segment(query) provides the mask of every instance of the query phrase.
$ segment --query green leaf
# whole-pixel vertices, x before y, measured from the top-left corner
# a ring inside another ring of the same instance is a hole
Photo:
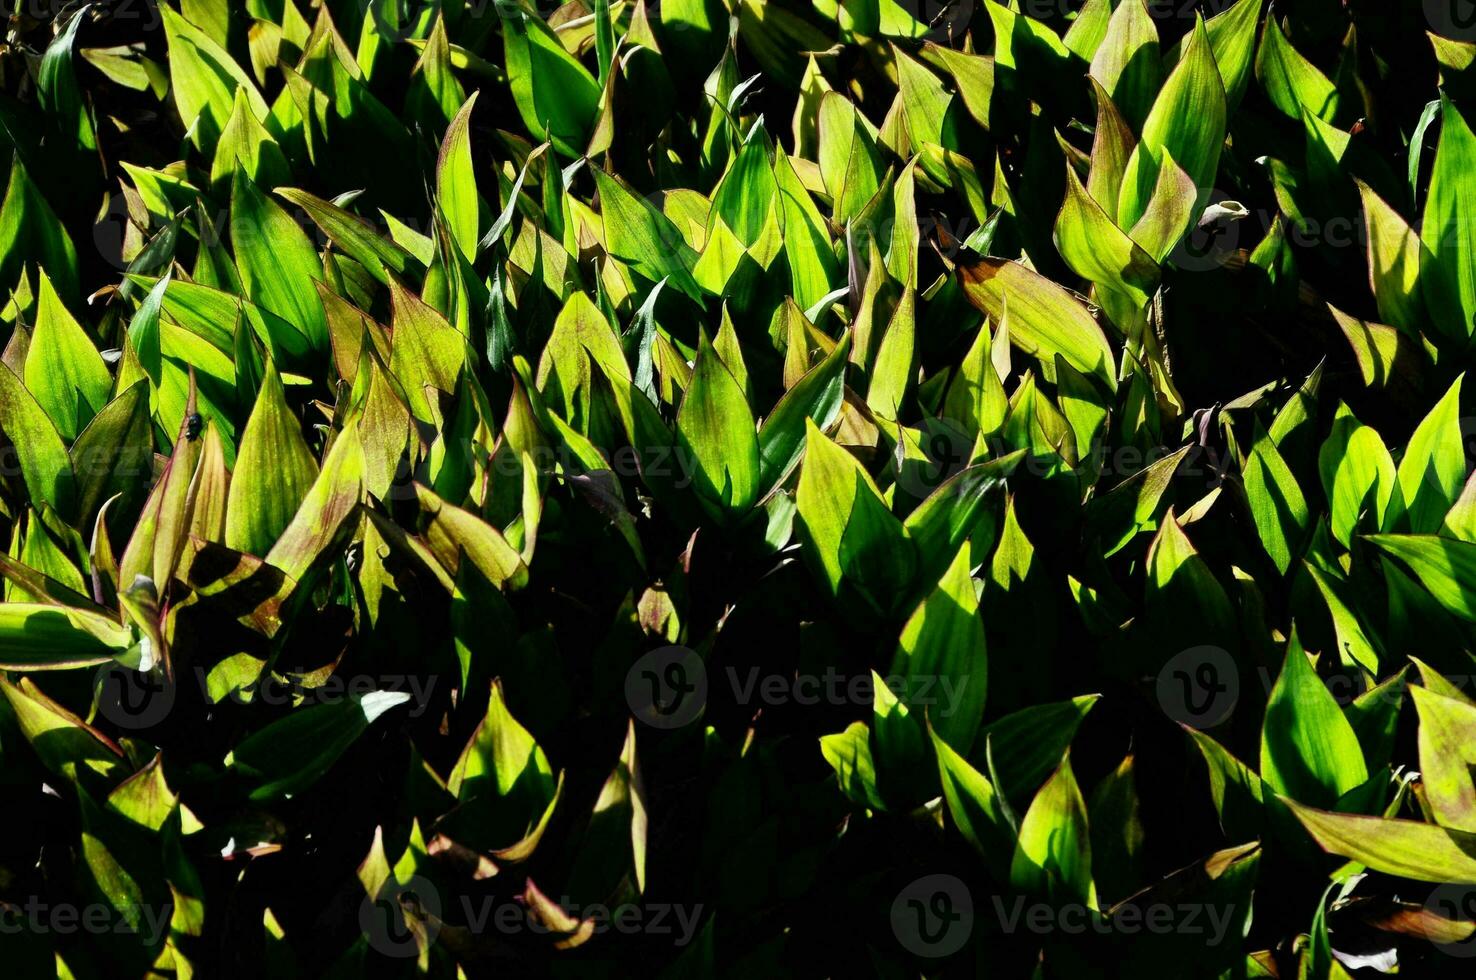
[[[713,348],[721,362],[730,372],[747,399],[752,397],[752,383],[737,331],[727,306],[724,303],[720,328],[712,343]]]
[[[839,413],[843,402],[845,369],[848,362],[851,334],[847,332],[821,362],[802,376],[782,397],[760,426],[758,440],[760,458],[759,497],[765,497],[785,481],[803,454],[806,437],[807,423],[812,422],[822,430],[828,429]]]
[[[1137,138],[1107,93],[1095,79],[1090,78],[1097,106],[1096,121],[1086,186],[1089,196],[1098,203],[1115,222],[1119,211],[1122,182],[1130,158],[1136,146]]]
[[[1420,239],[1404,218],[1362,181],[1356,181],[1360,192],[1368,238],[1368,255],[1370,282],[1377,303],[1380,321],[1399,327],[1416,330],[1423,319],[1423,302],[1420,290],[1420,270],[1423,253]]]
[[[930,728],[932,743],[938,763],[944,801],[955,825],[964,838],[986,860],[1001,865],[1003,855],[1012,851],[1014,835],[992,783]]]
[[[617,409],[628,426],[633,419],[630,413],[632,405],[650,406],[643,396],[631,395],[631,374],[617,335],[604,314],[584,293],[576,291],[571,293],[555,322],[539,363],[536,384],[546,402],[581,433],[588,434],[609,421],[601,409],[603,399],[596,398],[593,382],[595,364],[611,385]],[[672,445],[670,437],[648,442],[645,434],[631,432],[631,442],[641,453]],[[604,443],[605,434],[595,440]]]
[[[1367,536],[1366,540],[1405,563],[1434,600],[1448,612],[1460,619],[1476,624],[1476,544],[1430,535],[1377,534]]]
[[[1093,910],[1097,907],[1097,896],[1091,873],[1091,848],[1085,803],[1073,774],[1068,755],[1035,797],[1020,826],[1019,836],[1011,866],[1010,881],[1012,886],[1058,901],[1081,901]]]
[[[1403,667],[1381,683],[1366,690],[1343,709],[1363,749],[1369,772],[1375,779],[1388,766],[1393,750],[1407,683],[1407,667]]]
[[[343,535],[357,526],[358,506],[362,492],[364,473],[364,453],[355,428],[339,432],[328,452],[317,478],[289,523],[265,557],[267,562],[284,572],[288,577],[300,581],[319,563],[321,557],[343,541]]]
[[[959,267],[960,283],[968,300],[998,322],[1008,313],[1010,337],[1021,349],[1048,362],[1058,353],[1085,375],[1098,377],[1109,390],[1115,390],[1114,358],[1106,336],[1083,304],[1060,286],[1016,262],[993,258],[984,258],[971,265]]]
[[[1445,337],[1463,346],[1476,328],[1476,271],[1468,260],[1476,246],[1476,136],[1456,106],[1446,98],[1441,104],[1441,133],[1426,197],[1420,236],[1425,248],[1420,269],[1421,292],[1436,326]]]
[[[1418,670],[1420,684],[1432,692],[1451,699],[1476,704],[1458,686],[1442,675],[1428,664],[1411,654],[1409,658]]]
[[[66,447],[49,414],[7,365],[0,364],[0,429],[12,444],[25,447],[25,452],[16,454],[20,472],[30,497],[48,503],[61,514],[72,515],[76,502],[76,481]]]
[[[1047,72],[1063,71],[1068,69],[1071,54],[1056,33],[1043,23],[992,0],[984,0],[996,37],[995,63],[997,67],[1017,71],[1036,70],[1036,78],[1045,77]]]
[[[1055,225],[1055,241],[1063,259],[1077,274],[1098,285],[1101,291],[1119,297],[1127,306],[1114,308],[1113,312],[1133,313],[1145,306],[1157,284],[1159,271],[1155,260],[1115,224],[1098,202],[1091,198],[1072,167],[1068,166],[1066,196]],[[1140,5],[1139,0],[1125,0],[1119,9]],[[1018,310],[1011,310],[1012,317],[1018,315]]]
[[[969,573],[969,556],[961,550],[933,589],[909,616],[894,654],[889,676],[903,678],[905,686],[901,699],[916,713],[925,713],[936,737],[959,751],[966,752],[972,744],[982,717],[987,693],[988,671],[985,634],[974,586]]]
[[[1224,88],[1202,20],[1196,15],[1195,28],[1180,60],[1161,89],[1143,126],[1141,141],[1128,160],[1116,217],[1120,227],[1133,227],[1146,211],[1167,153],[1182,168],[1204,197],[1214,184],[1226,131],[1226,108]]]
[[[878,189],[881,169],[874,132],[868,128],[865,120],[845,96],[833,91],[822,96],[819,118],[819,144],[818,163],[823,183],[832,203],[832,218],[835,224],[843,227],[866,206]]]
[[[0,603],[0,669],[22,671],[65,669],[95,666],[112,660],[133,645],[132,631],[119,625],[115,618],[85,609],[70,609],[50,604],[35,604],[11,601]]]
[[[144,373],[153,387],[157,388],[162,383],[162,352],[160,322],[160,314],[171,278],[170,274],[165,274],[149,291],[139,306],[128,326],[128,339]]]
[[[1228,648],[1236,644],[1238,636],[1235,615],[1228,596],[1202,555],[1194,547],[1171,508],[1165,515],[1148,553],[1145,595],[1149,624],[1155,627],[1154,644],[1157,649],[1170,650],[1208,643]]]
[[[1050,773],[1059,766],[1081,723],[1101,696],[1093,694],[1080,696],[1070,700],[1029,706],[992,722],[979,733],[970,759],[975,766],[989,769],[997,791],[1014,806],[1032,797]]]
[[[499,5],[507,72],[514,102],[528,131],[538,142],[551,142],[558,151],[569,157],[581,156],[595,124],[602,92],[598,82],[564,47],[558,37],[535,13],[516,7]]]
[[[676,427],[679,447],[691,465],[694,489],[708,510],[717,518],[731,520],[745,513],[758,498],[761,480],[759,446],[753,418],[741,387],[704,336],[694,366],[693,377],[679,408]]]
[[[298,330],[275,315],[254,308],[254,316],[248,313],[242,300],[220,289],[169,277],[157,279],[139,275],[130,275],[128,280],[153,290],[162,281],[166,281],[161,309],[171,320],[224,353],[234,350],[233,326],[240,314],[254,327],[260,325],[259,335],[270,351],[278,350],[282,341],[295,342],[297,352],[306,352],[306,342]]]
[[[441,147],[436,169],[437,200],[442,214],[448,223],[453,240],[469,262],[475,258],[479,239],[479,222],[480,206],[475,175],[473,170],[469,128],[471,115],[477,96],[475,91],[461,107],[447,129]]]
[[[1210,735],[1185,727],[1206,762],[1212,796],[1222,829],[1231,840],[1264,836],[1267,819],[1264,805],[1265,785],[1260,777],[1232,755]]]
[[[870,729],[864,722],[854,721],[842,732],[823,736],[819,739],[822,757],[836,772],[839,788],[850,799],[861,805],[881,811],[887,808],[878,785],[878,777],[870,743]]]
[[[152,581],[152,587],[161,593],[168,592],[190,524],[193,499],[191,489],[202,446],[200,438],[189,438],[187,418],[182,418],[171,456],[150,493],[118,566],[118,581],[121,588],[133,588],[141,576]],[[191,381],[185,401],[185,412],[193,412],[198,408],[196,387]]]
[[[594,0],[596,55],[598,70],[598,80],[602,87],[612,67],[616,42],[609,0]]]
[[[1285,574],[1296,556],[1306,531],[1309,518],[1307,505],[1297,481],[1272,440],[1257,422],[1255,441],[1244,461],[1243,482],[1261,544],[1281,572]]]
[[[1409,337],[1391,326],[1366,321],[1346,314],[1329,303],[1328,310],[1349,343],[1365,386],[1382,388],[1400,381],[1408,382],[1419,374],[1413,366],[1424,360],[1423,353]]]
[[[538,826],[558,797],[559,785],[541,748],[526,728],[515,719],[506,706],[502,683],[494,681],[485,713],[459,757],[446,786],[462,803],[462,810],[453,813],[449,828],[456,839],[488,849],[505,847],[524,839]]]
[[[838,598],[850,587],[860,592],[866,604],[878,612],[892,608],[914,575],[916,561],[902,525],[888,510],[874,482],[851,454],[831,441],[807,417],[805,458],[797,488],[798,526],[805,555],[829,594]]]
[[[9,290],[20,276],[23,263],[37,263],[50,274],[63,300],[76,302],[78,289],[77,255],[71,238],[66,229],[30,178],[18,154],[11,159],[8,185],[4,200],[0,205],[0,287]]]
[[[1327,606],[1335,634],[1339,657],[1344,666],[1362,668],[1372,676],[1378,676],[1380,655],[1379,647],[1371,637],[1371,632],[1354,612],[1348,582],[1335,569],[1318,567],[1313,561],[1307,560],[1303,564]]]
[[[1025,450],[1017,450],[1009,455],[980,464],[967,466],[947,479],[907,516],[903,526],[914,544],[919,580],[925,585],[941,576],[959,550],[974,532],[987,506],[1004,491],[1006,480],[1025,457]]]
[[[87,15],[87,8],[83,7],[67,20],[66,25],[47,46],[37,72],[37,88],[41,104],[63,130],[75,139],[77,146],[85,150],[96,150],[96,137],[90,111],[83,99],[73,66],[73,52],[78,28]]]
[[[867,391],[867,406],[887,420],[896,420],[899,416],[902,405],[915,380],[914,349],[916,342],[917,299],[915,291],[909,288],[904,290],[880,343],[871,372],[871,381]]]
[[[1142,531],[1156,530],[1160,519],[1167,506],[1165,498],[1174,475],[1190,450],[1186,447],[1146,466],[1107,493],[1093,500],[1087,508],[1088,527],[1100,538],[1098,544],[1104,557],[1109,557],[1122,549]]]
[[[1083,60],[1090,61],[1100,49],[1107,34],[1114,5],[1106,0],[1088,0],[1077,13],[1061,39],[1064,46]]]
[[[773,169],[783,227],[784,250],[788,261],[794,300],[802,308],[807,309],[827,295],[838,278],[838,265],[825,222],[810,193],[800,181],[789,158],[781,148],[776,148]]]
[[[428,423],[438,422],[438,415],[432,411],[428,389],[450,394],[456,390],[457,382],[467,358],[466,338],[437,311],[410,293],[396,282],[391,282],[391,326],[393,334],[389,368],[401,387],[406,402],[415,418]]]
[[[1227,107],[1232,112],[1237,108],[1249,82],[1256,45],[1256,32],[1264,0],[1238,0],[1227,8],[1209,18],[1204,24],[1225,88]]]
[[[296,188],[278,187],[276,193],[303,210],[336,246],[359,263],[380,283],[388,286],[390,281],[389,271],[401,276],[408,273],[416,259],[393,242],[380,235],[365,221],[337,206]]]
[[[778,217],[776,211],[777,184],[764,131],[756,126],[742,145],[712,195],[713,202],[708,223],[709,236],[718,221],[723,222],[745,248],[754,248],[756,253],[769,254],[771,246],[764,241],[776,233]]]
[[[1256,75],[1272,104],[1282,112],[1294,119],[1301,119],[1304,108],[1323,120],[1331,122],[1337,112],[1339,102],[1335,87],[1319,69],[1304,58],[1291,44],[1283,32],[1274,13],[1266,18],[1256,64]]]
[[[936,144],[949,149],[959,149],[947,116],[952,97],[935,74],[893,44],[892,49],[898,76],[898,91],[909,140],[916,150],[927,144]],[[940,181],[946,179],[946,174],[935,170],[929,173]]]
[[[1164,148],[1159,166],[1157,179],[1144,212],[1131,227],[1129,235],[1140,246],[1154,262],[1163,262],[1193,226],[1200,213],[1200,193],[1193,180],[1178,164],[1169,150]]]
[[[645,891],[647,869],[647,806],[640,768],[637,763],[636,721],[629,718],[621,752],[599,792],[570,874],[570,891],[578,893],[586,888],[608,888],[615,882],[632,880],[637,891]]]
[[[1476,829],[1476,792],[1470,767],[1476,762],[1476,708],[1468,701],[1446,697],[1420,686],[1410,686],[1410,693],[1419,716],[1418,743],[1421,777],[1425,800],[1438,825],[1465,831]]]
[[[40,602],[55,598],[61,605],[88,608],[95,605],[82,591],[90,590],[77,566],[78,557],[83,551],[82,544],[49,506],[42,504],[30,512],[26,519],[17,523],[13,547],[19,545],[18,560],[8,557],[0,558],[0,568],[13,585],[4,591],[12,598],[22,598],[26,593]]]
[[[322,305],[313,282],[323,278],[322,266],[315,250],[300,226],[279,206],[263,195],[253,182],[238,169],[234,178],[231,199],[230,237],[238,271],[247,297],[253,302],[284,320],[299,332],[313,351],[326,351],[328,344],[327,327]]]
[[[1414,821],[1336,813],[1304,806],[1289,799],[1282,800],[1324,851],[1354,860],[1373,870],[1413,880],[1440,883],[1476,883],[1476,834]]]
[[[990,129],[990,118],[995,76],[995,63],[993,59],[960,51],[927,41],[921,50],[921,58],[952,75],[956,91],[969,115],[984,129]]]
[[[696,301],[702,294],[692,276],[698,257],[669,218],[631,190],[620,179],[597,168],[592,168],[599,194],[606,246],[611,254],[631,264],[634,270],[654,282],[666,279]]]
[[[1001,377],[995,366],[992,347],[995,342],[990,333],[990,326],[987,320],[980,326],[973,343],[957,368],[944,397],[942,417],[955,423],[970,435],[991,435],[1003,425],[1009,408]],[[1000,338],[1001,347],[1008,353],[1007,335]]]
[[[422,510],[427,516],[424,538],[431,551],[454,580],[463,561],[471,563],[487,581],[500,589],[511,590],[520,588],[527,582],[529,573],[523,558],[498,530],[476,515],[439,498],[432,490],[417,482],[415,489]]]
[[[1333,696],[1320,679],[1295,638],[1289,646],[1283,668],[1267,702],[1262,738],[1260,771],[1267,784],[1280,793],[1313,805],[1332,806],[1342,795],[1363,784],[1369,776],[1356,736]]]
[[[236,773],[253,784],[249,798],[256,803],[291,799],[311,788],[384,712],[411,699],[409,692],[373,691],[366,694],[354,693],[340,701],[302,708],[254,732],[232,750],[226,762]]]
[[[930,798],[935,798],[939,787],[932,779],[933,773],[928,758],[928,747],[924,729],[925,719],[906,705],[888,685],[888,681],[872,670],[872,740],[882,793],[890,809],[899,811]]]
[[[39,291],[35,324],[25,364],[26,385],[55,424],[62,438],[70,443],[106,403],[113,383],[103,358],[91,340],[61,302],[43,269],[39,275]]]
[[[1160,83],[1161,62],[1157,29],[1142,0],[1123,0],[1113,10],[1103,42],[1092,57],[1090,74],[1108,94],[1125,119],[1135,128],[1141,126],[1151,108]]]
[[[158,7],[162,19],[169,50],[170,90],[180,117],[197,148],[207,155],[213,155],[214,147],[231,114],[237,90],[244,93],[252,113],[258,120],[266,119],[270,110],[255,85],[221,46],[165,4]]]
[[[1476,480],[1469,478],[1456,503],[1446,515],[1439,532],[1444,536],[1451,537],[1470,542],[1476,542]]]
[[[1407,512],[1408,529],[1417,534],[1429,533],[1438,529],[1444,517],[1459,497],[1466,475],[1466,462],[1460,405],[1462,376],[1457,378],[1438,403],[1431,409],[1412,434],[1398,467],[1398,484]]]
[[[318,475],[318,466],[303,437],[300,424],[287,406],[283,386],[275,364],[269,362],[256,402],[241,439],[235,468],[230,484],[225,527],[225,544],[231,549],[258,556],[266,554],[292,520]]]
[[[254,114],[244,88],[236,88],[232,111],[216,146],[210,174],[210,184],[215,186],[230,178],[237,169],[243,170],[254,183],[269,191],[290,180],[291,169],[281,148]]]
[[[104,787],[113,785],[125,774],[126,767],[120,747],[39,689],[30,678],[23,677],[16,683],[0,678],[0,689],[11,709],[16,726],[47,768],[69,782],[94,781]]]
[[[906,289],[918,289],[918,259],[921,237],[916,211],[916,172],[921,158],[915,156],[904,168],[892,187],[893,218],[890,247],[887,254],[887,267],[891,276]]]
[[[436,122],[453,121],[459,109],[467,99],[465,91],[453,70],[454,61],[447,33],[446,16],[437,16],[429,37],[423,43],[413,74],[410,91],[407,95],[405,107],[407,112],[417,117],[437,117]],[[469,67],[468,63],[455,67]]]
[[[1330,528],[1335,538],[1345,546],[1350,546],[1352,537],[1358,527],[1367,526],[1376,529],[1387,526],[1386,515],[1391,505],[1391,497],[1397,490],[1396,470],[1389,453],[1377,431],[1359,422],[1344,405],[1340,405],[1327,439],[1319,451],[1319,468],[1323,488],[1330,505]]]
[[[139,477],[150,472],[153,458],[154,435],[149,406],[149,385],[141,380],[123,391],[108,403],[79,435],[70,452],[71,467],[76,474],[79,526],[88,526],[105,500],[118,493],[128,493],[139,486]]]

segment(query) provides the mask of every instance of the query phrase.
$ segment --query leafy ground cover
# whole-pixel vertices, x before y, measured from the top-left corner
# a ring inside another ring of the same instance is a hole
[[[0,579],[0,950],[13,976],[1296,977],[1467,976],[1476,947],[1476,457],[1467,371],[1476,316],[1476,32],[1464,3],[826,0],[578,0],[559,6],[483,0],[120,0],[14,7],[0,52]]]

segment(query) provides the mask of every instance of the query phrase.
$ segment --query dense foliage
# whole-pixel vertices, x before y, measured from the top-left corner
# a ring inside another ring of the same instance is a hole
[[[0,54],[0,579],[0,959],[7,976],[1297,977],[1467,976],[1476,948],[1476,479],[1464,381],[1476,328],[1476,42],[1465,0],[1086,1],[574,0],[556,8],[504,0],[112,0],[13,8]]]

